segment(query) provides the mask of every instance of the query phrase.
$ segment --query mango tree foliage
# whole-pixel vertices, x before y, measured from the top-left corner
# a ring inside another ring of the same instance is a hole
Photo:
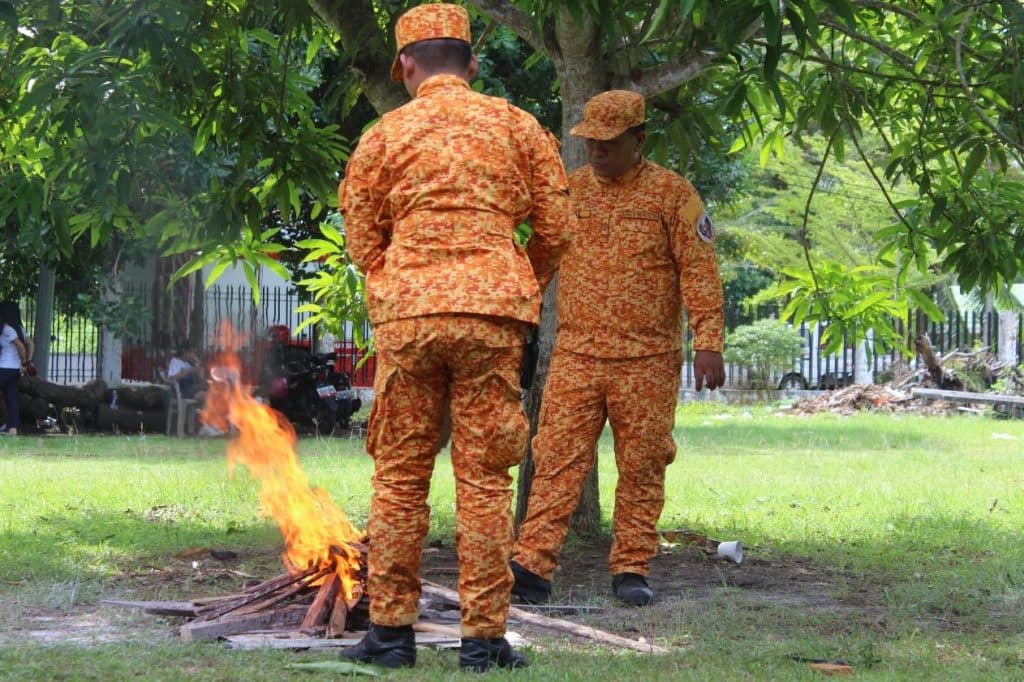
[[[220,258],[276,267],[263,223],[271,212],[287,223],[310,196],[321,208],[331,200],[348,149],[337,124],[324,120],[311,93],[319,84],[318,63],[324,28],[306,5],[237,0],[226,2],[185,2],[162,0],[140,3],[41,0],[16,3],[0,2],[0,111],[0,217],[8,227],[56,245],[55,259],[71,257],[81,239],[94,246],[120,239],[157,241],[168,252],[191,250],[211,242],[222,244]],[[219,259],[208,251],[202,254],[203,264]]]
[[[834,323],[837,330],[857,337],[894,301],[921,297],[906,285],[915,272],[927,275],[934,269],[954,274],[963,288],[999,292],[1018,279],[1024,262],[1023,185],[1020,169],[1024,158],[1024,10],[1018,2],[960,3],[832,2],[833,12],[810,15],[801,3],[786,3],[788,30],[784,32],[774,84],[752,71],[734,85],[735,113],[748,116],[748,141],[764,135],[766,148],[786,136],[817,129],[829,141],[818,168],[852,154],[866,165],[894,219],[872,235],[879,244],[875,262],[896,272],[887,288],[871,272],[867,282],[858,282],[858,271],[852,271],[846,283],[807,287],[795,279],[786,290],[798,301],[789,309]],[[859,304],[844,308],[835,296],[836,285]],[[886,290],[889,296],[862,296],[872,283]],[[866,139],[880,139],[883,146],[877,155],[866,148]],[[815,282],[815,259],[809,256],[805,275]],[[772,42],[766,38],[749,47],[756,52],[768,49]],[[920,300],[918,306],[931,314],[937,313]]]

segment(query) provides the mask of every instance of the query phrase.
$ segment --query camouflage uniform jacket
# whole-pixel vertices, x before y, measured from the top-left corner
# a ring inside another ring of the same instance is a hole
[[[606,179],[596,175],[588,164],[570,174],[570,193],[575,211],[576,238],[561,266],[558,289],[558,346],[573,352],[600,357],[638,357],[675,351],[682,346],[682,303],[695,335],[693,350],[722,351],[723,292],[713,246],[714,232],[699,195],[690,183],[676,173],[644,160],[622,178]]]
[[[339,189],[339,205],[344,216],[347,246],[353,260],[366,274],[367,301],[371,320],[376,325],[399,319],[434,314],[480,314],[515,319],[534,324],[539,321],[540,289],[551,277],[572,238],[567,226],[571,215],[565,174],[554,138],[532,116],[501,99],[473,92],[462,78],[438,74],[423,81],[413,101],[383,116],[380,122],[365,133],[349,161],[346,177]],[[525,250],[514,242],[515,226],[528,219],[534,232]]]

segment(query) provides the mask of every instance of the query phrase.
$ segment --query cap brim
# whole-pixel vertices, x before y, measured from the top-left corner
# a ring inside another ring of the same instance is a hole
[[[597,123],[584,121],[571,129],[570,134],[574,136],[589,139],[604,141],[611,140],[626,132],[629,128],[627,127],[621,129],[611,128]]]
[[[391,68],[391,80],[394,82],[403,82],[404,80],[402,65],[398,56],[396,56]]]

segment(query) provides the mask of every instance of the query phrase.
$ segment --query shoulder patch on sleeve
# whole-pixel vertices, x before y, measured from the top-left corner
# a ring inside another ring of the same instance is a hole
[[[715,228],[709,215],[704,213],[697,223],[697,234],[702,241],[709,243],[713,243],[715,239]]]

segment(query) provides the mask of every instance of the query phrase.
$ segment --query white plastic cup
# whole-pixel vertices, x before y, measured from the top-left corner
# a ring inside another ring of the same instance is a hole
[[[716,551],[717,556],[728,560],[738,564],[742,563],[743,557],[743,547],[741,541],[723,541],[718,544]]]

